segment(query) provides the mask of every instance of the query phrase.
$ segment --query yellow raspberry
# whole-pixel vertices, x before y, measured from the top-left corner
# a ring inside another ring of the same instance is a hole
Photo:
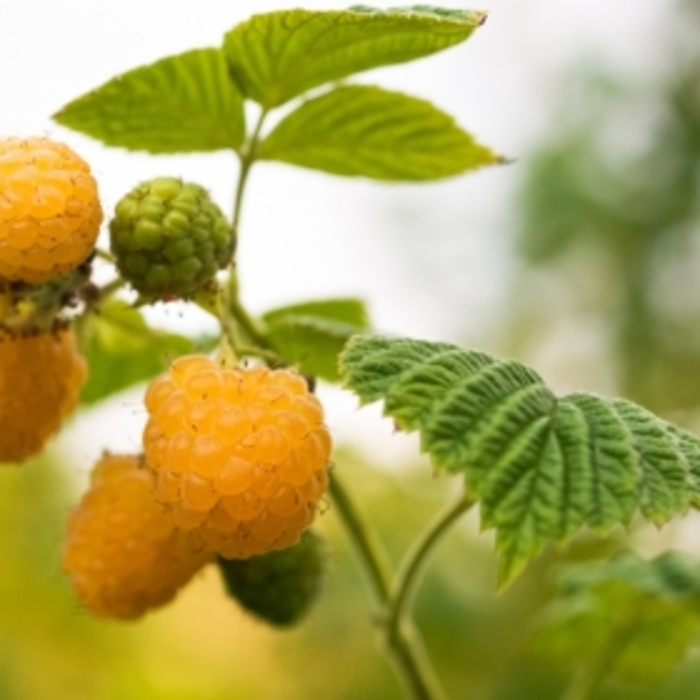
[[[327,467],[331,443],[320,402],[309,390],[302,376],[287,370],[269,370],[263,367],[224,369],[205,356],[193,355],[176,359],[168,374],[155,380],[147,390],[145,401],[150,417],[144,432],[144,444],[148,466],[156,473],[158,499],[169,506],[177,523],[200,538],[205,546],[230,559],[242,559],[294,545],[311,522],[328,482]]]
[[[49,437],[58,430],[61,421],[77,407],[80,390],[87,377],[87,364],[77,350],[73,333],[69,330],[63,329],[47,332],[35,332],[26,334],[14,333],[0,327],[0,462],[17,462],[39,452]]]
[[[0,139],[0,278],[32,284],[41,284],[57,276],[66,274],[85,261],[94,247],[103,215],[98,196],[96,183],[87,164],[67,146],[44,137],[14,138]]]
[[[142,459],[135,456],[105,454],[96,465],[91,478],[91,487],[69,519],[67,534],[62,556],[62,567],[71,580],[75,595],[82,605],[97,616],[127,620],[138,618],[151,609],[162,606],[171,601],[179,590],[212,558],[211,554],[193,546],[191,538],[176,527],[165,508],[153,499],[153,475],[141,466]]]

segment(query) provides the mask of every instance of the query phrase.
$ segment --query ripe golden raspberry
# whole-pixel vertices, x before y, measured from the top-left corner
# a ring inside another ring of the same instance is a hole
[[[91,477],[91,487],[69,519],[67,535],[62,556],[62,567],[71,579],[74,592],[80,603],[97,616],[122,619],[136,619],[149,610],[170,602],[181,588],[212,558],[211,554],[192,544],[192,538],[177,528],[163,506],[159,505],[153,497],[153,475],[141,466],[140,457],[105,454],[97,464]]]
[[[67,146],[42,137],[10,138],[0,140],[0,278],[40,285],[54,277],[66,274],[82,263],[92,252],[103,216],[98,196],[96,183],[87,164]]]
[[[146,392],[146,405],[150,415],[144,434],[144,444],[148,466],[157,474],[157,492],[159,499],[170,507],[177,523],[200,537],[206,546],[228,559],[242,559],[294,545],[313,518],[319,501],[327,487],[327,467],[331,443],[329,433],[323,423],[323,408],[300,375],[286,370],[271,371],[263,367],[224,369],[205,356],[193,355],[176,359],[168,374],[155,380]]]
[[[87,364],[77,350],[73,333],[66,328],[48,332],[16,333],[0,328],[0,462],[14,462],[21,461],[40,451],[48,438],[57,431],[63,418],[73,411],[77,405],[80,390],[87,377]]]

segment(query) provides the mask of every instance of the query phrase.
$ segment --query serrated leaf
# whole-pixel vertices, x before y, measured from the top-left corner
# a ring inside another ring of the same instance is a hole
[[[365,331],[368,327],[368,319],[366,310],[362,301],[355,299],[332,299],[300,303],[268,311],[263,318],[267,325],[270,339],[277,352],[290,364],[298,366],[301,372],[334,382],[338,380],[337,358],[347,341],[352,336]]]
[[[244,94],[267,109],[278,106],[310,89],[372,68],[409,61],[435,53],[466,40],[485,19],[484,12],[468,11],[446,11],[425,6],[378,11],[364,6],[344,11],[312,11],[299,9],[279,11],[257,15],[238,25],[225,35],[224,48],[231,72]]]
[[[90,318],[85,340],[80,348],[90,368],[88,380],[81,393],[81,402],[90,405],[102,400],[113,394],[140,382],[148,380],[164,371],[175,357],[207,348],[213,344],[210,338],[195,340],[177,334],[151,329],[137,310],[120,300],[112,300],[101,305],[99,313]]]
[[[534,638],[534,650],[569,663],[594,663],[593,654],[607,654],[616,661],[610,669],[613,674],[638,683],[662,679],[681,660],[700,628],[700,565],[680,553],[668,552],[648,562],[632,552],[623,552],[610,561],[597,566],[574,566],[560,573],[558,583],[560,595],[542,616]]]
[[[236,85],[229,76],[222,52],[216,48],[204,48],[168,57],[151,64],[130,70],[69,103],[53,116],[58,123],[95,138],[108,145],[163,154],[237,149],[245,138],[245,123],[242,97]]]
[[[452,117],[425,100],[371,86],[342,86],[305,102],[282,120],[262,143],[257,152],[258,158],[279,161],[345,176],[363,176],[379,180],[400,180],[415,181],[439,179],[503,161],[500,157],[478,143],[455,123]]]
[[[437,467],[464,475],[468,489],[480,500],[482,527],[496,529],[496,545],[499,558],[499,584],[507,584],[549,542],[566,543],[583,525],[604,536],[617,524],[627,525],[636,512],[659,525],[699,502],[700,439],[660,419],[629,401],[579,393],[557,398],[533,370],[513,360],[503,360],[443,343],[376,337],[353,338],[340,357],[340,371],[345,384],[357,394],[363,404],[385,399],[385,411],[401,429],[420,432],[422,449],[429,454]]]

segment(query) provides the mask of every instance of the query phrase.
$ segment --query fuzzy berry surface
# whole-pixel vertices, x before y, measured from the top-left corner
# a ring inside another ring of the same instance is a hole
[[[174,178],[162,177],[142,183],[119,201],[110,224],[111,246],[120,273],[142,295],[158,298],[185,297],[194,293],[212,279],[218,270],[224,267],[230,259],[232,247],[231,225],[203,187]]]
[[[288,627],[299,623],[311,610],[321,591],[326,568],[327,557],[325,544],[319,535],[308,529],[297,544],[282,551],[275,551],[245,560],[231,560],[219,559],[218,565],[228,593],[247,611],[273,626]]]
[[[77,349],[73,333],[68,329],[60,329],[49,332],[36,332],[20,333],[0,328],[0,462],[19,462],[39,452],[51,435],[57,431],[63,419],[76,408],[82,386],[87,378],[87,364]]]
[[[328,484],[328,463],[331,441],[320,402],[308,389],[305,379],[295,372],[255,366],[224,369],[204,355],[189,355],[174,361],[168,374],[155,380],[147,390],[145,400],[150,416],[144,432],[144,447],[148,466],[156,473],[158,498],[170,508],[176,523],[200,537],[205,546],[227,559],[243,559],[294,545],[311,522]]]
[[[75,596],[86,609],[96,616],[124,620],[137,619],[150,610],[168,604],[177,593],[211,558],[211,554],[192,544],[191,538],[176,528],[166,511],[153,497],[153,476],[142,465],[138,456],[105,454],[94,468],[89,489],[69,518],[66,538],[62,554],[62,568],[70,578]]]
[[[87,163],[66,145],[44,137],[0,139],[0,279],[38,284],[68,273],[85,261],[93,250],[103,216],[95,180]]]

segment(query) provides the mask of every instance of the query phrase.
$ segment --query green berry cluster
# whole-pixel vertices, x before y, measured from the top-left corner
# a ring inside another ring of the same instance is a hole
[[[231,257],[233,241],[231,225],[205,189],[200,186],[169,177],[159,177],[141,184],[120,200],[110,223],[111,245],[120,272],[142,296],[158,298],[186,297],[192,295],[214,277],[217,271],[227,265]]]

